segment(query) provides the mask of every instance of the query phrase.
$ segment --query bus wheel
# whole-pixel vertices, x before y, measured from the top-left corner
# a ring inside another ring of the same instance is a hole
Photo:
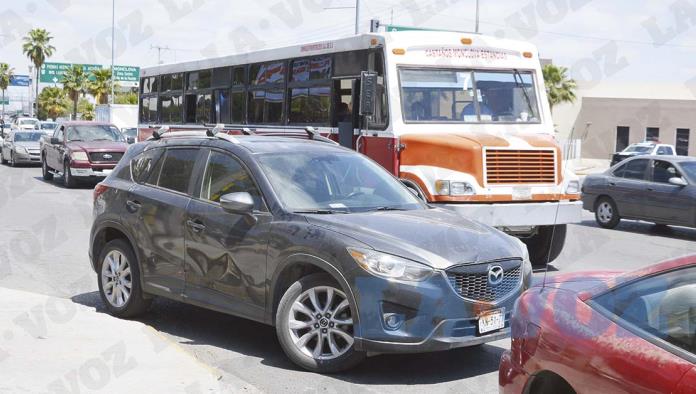
[[[531,262],[534,267],[544,267],[549,262],[553,262],[560,254],[563,248],[566,238],[567,224],[552,226],[540,226],[536,234],[526,238],[520,239],[527,245]]]

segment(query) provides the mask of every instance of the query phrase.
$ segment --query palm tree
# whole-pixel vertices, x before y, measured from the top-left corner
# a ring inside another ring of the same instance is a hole
[[[63,115],[69,111],[65,101],[65,91],[57,87],[45,87],[41,92],[38,101],[40,103],[41,107],[53,121],[58,117]]]
[[[564,103],[572,103],[576,100],[576,96],[575,92],[577,88],[575,80],[567,76],[568,70],[566,67],[556,66],[552,64],[548,64],[543,67],[542,71],[549,103],[551,111],[553,111],[553,106]]]
[[[91,71],[92,80],[87,83],[87,88],[90,94],[94,96],[98,104],[108,104],[108,94],[110,93],[111,85],[111,70],[104,68]]]
[[[81,65],[74,65],[66,70],[63,76],[63,89],[68,95],[73,102],[73,110],[72,115],[73,121],[77,116],[77,107],[80,96],[84,96],[85,90],[87,89],[88,77]]]
[[[44,29],[36,28],[29,31],[27,35],[23,38],[24,42],[22,48],[24,53],[34,65],[36,72],[36,80],[35,78],[36,88],[35,97],[38,97],[38,90],[40,70],[47,58],[53,55],[55,47],[49,44],[53,37]],[[37,102],[37,113],[38,111],[38,100]]]
[[[91,121],[95,119],[95,107],[91,102],[90,104],[89,102],[84,105],[82,113],[82,119],[84,120]]]
[[[2,116],[0,119],[4,119],[5,111],[5,92],[9,85],[11,79],[14,74],[14,69],[10,67],[7,63],[0,63],[0,90],[2,90]]]

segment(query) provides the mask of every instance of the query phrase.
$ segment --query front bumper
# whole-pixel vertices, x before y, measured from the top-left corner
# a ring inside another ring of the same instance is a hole
[[[515,227],[553,225],[559,224],[578,223],[582,221],[582,201],[562,201],[560,202],[503,203],[491,204],[457,204],[433,203],[432,205],[454,211],[468,219],[475,220],[493,227]]]
[[[530,277],[523,277],[520,286],[495,303],[473,301],[459,297],[442,272],[437,272],[430,278],[421,282],[397,282],[358,273],[353,285],[359,317],[359,332],[355,332],[355,344],[356,350],[374,353],[412,353],[438,351],[477,345],[502,339],[509,337],[511,311],[517,298],[529,285]],[[478,334],[478,316],[485,312],[502,308],[504,315],[504,327],[498,330],[482,334]],[[401,324],[396,328],[388,326],[384,316],[398,314]]]
[[[499,383],[499,393],[504,394],[516,394],[524,392],[525,387],[529,378],[528,374],[521,368],[515,365],[513,361],[512,353],[510,350],[506,350],[501,357],[499,368],[499,373],[498,377]]]
[[[112,172],[113,168],[75,168],[71,167],[70,172],[73,177],[98,178],[103,178],[107,176]]]
[[[26,153],[16,151],[14,157],[15,162],[20,163],[37,163],[37,164],[41,162],[41,158],[40,153],[32,153],[34,152]]]

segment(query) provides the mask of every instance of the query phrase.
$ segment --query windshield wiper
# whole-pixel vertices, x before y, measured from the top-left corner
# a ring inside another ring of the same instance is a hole
[[[529,117],[536,117],[536,113],[535,115],[533,110],[530,98],[527,91],[527,87],[523,84],[523,79],[520,73],[517,69],[513,69],[514,73],[514,79],[517,86],[517,87],[521,88],[531,116]],[[517,79],[517,78],[519,77],[519,83]]]
[[[380,206],[382,207],[371,208],[373,209],[368,209],[368,211],[406,211],[406,209],[402,208],[386,206]]]
[[[345,214],[349,212],[345,211],[335,210],[323,209],[318,209],[314,210],[303,210],[293,211],[293,213],[298,214]]]

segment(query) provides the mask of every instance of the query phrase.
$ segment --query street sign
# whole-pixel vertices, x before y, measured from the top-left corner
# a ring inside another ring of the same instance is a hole
[[[456,30],[447,30],[427,28],[423,28],[408,26],[397,25],[385,24],[380,24],[380,26],[384,26],[386,32],[412,31],[446,31],[450,32]],[[465,33],[467,32],[462,32]]]
[[[139,78],[140,69],[139,67],[129,66],[124,66],[114,65],[114,69],[113,71],[114,77],[114,81],[121,86],[138,86],[140,77]]]
[[[0,99],[0,105],[4,104],[5,105],[9,105],[10,99],[9,101],[9,97],[5,97],[4,100],[1,96]]]
[[[10,86],[20,86],[27,87],[31,85],[31,78],[27,75],[13,75],[10,79]]]
[[[360,88],[360,101],[359,114],[362,116],[372,116],[375,112],[377,89],[377,80],[378,76],[377,72],[361,71]]]
[[[52,84],[62,83],[63,77],[66,71],[73,66],[73,64],[67,63],[44,63],[41,69],[39,81],[42,83],[54,83]],[[102,65],[88,64],[80,64],[85,72],[90,75],[92,70],[101,69]],[[90,80],[94,78],[90,76]]]

